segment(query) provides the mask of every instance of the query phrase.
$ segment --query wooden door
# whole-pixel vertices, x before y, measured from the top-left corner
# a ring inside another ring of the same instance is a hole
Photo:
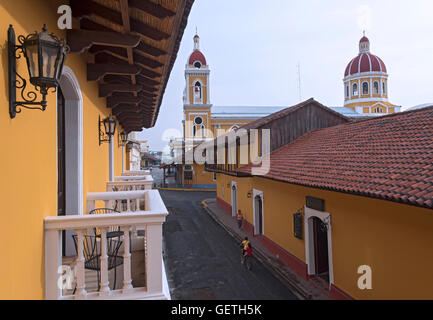
[[[328,249],[328,241],[326,225],[317,217],[313,217],[314,242],[315,267],[316,274],[320,275],[329,272]]]
[[[262,235],[263,233],[263,216],[262,199],[260,196],[256,196],[255,201],[256,201],[255,208],[257,216],[256,218],[257,222],[257,234]]]
[[[234,185],[232,185],[232,216],[235,217],[237,213],[237,187]]]

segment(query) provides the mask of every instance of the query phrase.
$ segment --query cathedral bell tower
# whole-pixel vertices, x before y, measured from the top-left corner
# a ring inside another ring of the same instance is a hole
[[[185,69],[185,77],[186,85],[183,97],[184,111],[184,136],[185,140],[194,140],[194,144],[197,142],[202,141],[210,137],[207,130],[210,129],[211,115],[211,109],[209,89],[209,79],[210,71],[206,61],[206,58],[200,50],[200,37],[196,34],[193,39],[193,51],[189,57]]]

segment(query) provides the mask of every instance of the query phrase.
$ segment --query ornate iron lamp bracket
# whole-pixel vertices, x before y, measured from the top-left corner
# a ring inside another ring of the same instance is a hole
[[[37,93],[33,91],[27,91],[26,93],[27,80],[22,77],[16,70],[16,61],[24,55],[24,49],[23,44],[26,38],[22,35],[18,36],[18,40],[21,45],[16,45],[14,28],[10,24],[8,31],[8,60],[9,94],[9,108],[10,118],[15,118],[16,114],[21,112],[21,107],[29,109],[37,109],[43,111],[46,109],[47,103],[46,99],[47,91],[48,90],[37,87],[36,88],[42,95],[42,101],[36,101],[37,97]],[[20,90],[20,95],[23,101],[17,101],[17,89]],[[57,88],[53,88],[55,93],[56,89]]]

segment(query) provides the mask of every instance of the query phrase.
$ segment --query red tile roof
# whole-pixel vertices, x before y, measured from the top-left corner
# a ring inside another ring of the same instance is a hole
[[[356,122],[348,123],[312,132],[274,151],[270,157],[270,171],[263,177],[289,183],[399,202],[433,209],[433,106],[425,108]],[[251,165],[237,169],[240,174],[251,174]]]

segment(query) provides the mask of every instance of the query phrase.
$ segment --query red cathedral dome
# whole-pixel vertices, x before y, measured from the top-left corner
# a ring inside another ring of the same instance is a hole
[[[201,51],[197,49],[193,51],[189,58],[188,64],[192,65],[193,64],[198,61],[203,65],[207,65],[205,57]]]
[[[386,73],[387,71],[386,67],[383,61],[378,57],[370,53],[370,43],[368,38],[364,36],[361,39],[359,44],[360,50],[359,55],[350,61],[346,68],[344,77],[360,73],[373,72],[381,72]]]
[[[198,61],[199,63],[198,69],[199,68],[204,65],[207,65],[205,57],[201,51],[200,50],[200,38],[197,33],[193,38],[194,44],[194,50],[190,56],[188,62],[189,65],[192,65],[197,63]]]

